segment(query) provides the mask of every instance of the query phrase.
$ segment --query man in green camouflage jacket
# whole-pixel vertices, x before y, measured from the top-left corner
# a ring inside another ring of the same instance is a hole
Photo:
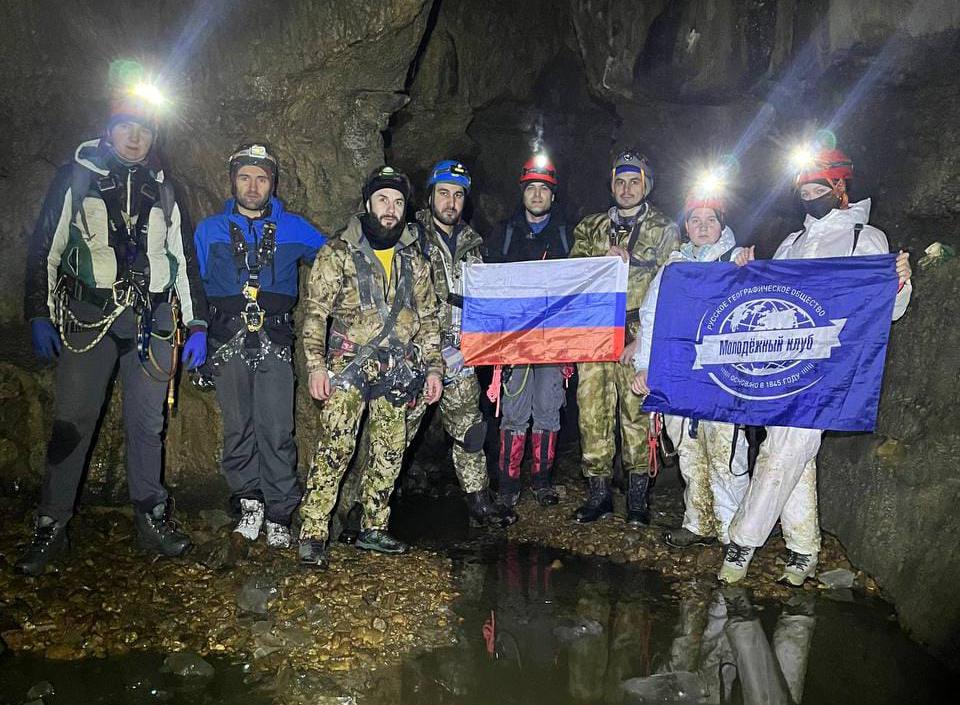
[[[442,160],[432,168],[427,183],[429,207],[417,213],[421,251],[428,258],[440,310],[441,350],[445,361],[444,390],[439,407],[444,429],[453,439],[453,463],[460,484],[465,493],[471,517],[482,524],[503,527],[513,524],[517,517],[511,509],[492,502],[489,491],[489,481],[483,447],[487,429],[479,410],[480,388],[473,368],[465,365],[460,349],[462,305],[461,263],[481,263],[482,238],[461,217],[471,185],[470,175],[462,163],[454,160]],[[407,443],[412,442],[428,406],[421,400],[407,416]]]
[[[401,467],[406,438],[405,419],[409,404],[423,391],[424,401],[434,403],[441,397],[443,372],[436,298],[427,264],[418,247],[416,228],[407,225],[403,217],[411,190],[408,178],[389,166],[374,171],[362,190],[366,212],[351,217],[344,229],[325,247],[313,266],[304,305],[306,314],[302,333],[311,396],[323,402],[320,413],[321,431],[300,511],[302,521],[299,550],[301,564],[326,568],[330,514],[335,506],[339,485],[355,449],[361,416],[369,407],[370,464],[361,481],[360,495],[364,511],[357,547],[387,553],[403,553],[407,546],[387,533],[390,495]]]
[[[653,173],[648,161],[636,151],[630,150],[619,154],[612,165],[611,188],[616,205],[608,211],[587,216],[576,227],[570,257],[620,256],[629,263],[626,322],[626,346],[618,362],[584,363],[579,365],[578,399],[583,468],[589,487],[589,499],[576,511],[574,519],[582,523],[595,521],[613,511],[611,484],[612,464],[616,446],[615,429],[619,419],[623,470],[628,480],[627,519],[631,524],[649,524],[647,441],[648,418],[630,391],[633,374],[631,362],[639,330],[639,308],[649,285],[659,268],[679,245],[679,233],[675,224],[646,200],[653,186]]]

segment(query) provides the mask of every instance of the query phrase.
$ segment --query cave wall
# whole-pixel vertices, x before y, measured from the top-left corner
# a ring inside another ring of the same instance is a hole
[[[29,339],[11,324],[21,318],[25,248],[45,190],[56,168],[71,159],[77,143],[99,135],[109,108],[108,68],[114,58],[135,58],[148,68],[166,67],[175,109],[162,137],[166,159],[187,196],[187,207],[194,221],[220,209],[229,192],[226,158],[238,143],[254,139],[271,141],[281,160],[279,196],[324,231],[332,234],[360,204],[359,188],[366,175],[383,161],[383,134],[392,113],[408,99],[403,90],[408,69],[423,36],[431,5],[425,0],[394,0],[373,4],[355,0],[257,2],[213,0],[192,3],[138,0],[119,4],[100,0],[65,3],[44,0],[28,3],[9,1],[0,4],[0,70],[6,78],[0,89],[0,114],[7,139],[0,141],[0,199],[10,207],[0,229],[0,243],[6,254],[0,261],[0,317],[11,329],[0,345],[5,363],[0,370],[0,398],[7,402],[0,437],[0,479],[5,487],[32,487],[43,462],[43,447],[49,425],[52,372],[28,359]],[[166,466],[168,483],[216,484],[221,427],[214,397],[193,390],[184,374],[179,393],[179,411],[169,421]],[[119,403],[110,403],[92,459],[87,489],[119,500],[125,493]],[[309,461],[317,416],[307,393],[298,395],[298,443],[304,465]]]
[[[476,179],[472,220],[485,233],[516,207],[518,169],[539,137],[555,158],[562,182],[560,201],[572,220],[607,206],[608,159],[619,147],[637,145],[649,153],[658,177],[652,200],[671,215],[678,211],[687,182],[706,157],[734,151],[741,164],[729,220],[742,240],[767,253],[801,221],[782,167],[784,154],[799,136],[816,127],[830,126],[858,166],[854,194],[874,196],[873,222],[888,233],[892,248],[909,247],[918,255],[933,239],[960,246],[960,121],[960,91],[954,78],[960,55],[960,4],[949,0],[691,0],[526,2],[446,0],[227,2],[22,2],[0,1],[0,39],[3,43],[0,113],[7,139],[0,143],[0,198],[9,206],[0,233],[7,256],[0,258],[0,319],[11,327],[0,343],[0,480],[5,487],[27,487],[40,470],[51,399],[51,374],[30,363],[21,318],[24,244],[53,169],[68,158],[77,142],[98,133],[107,109],[106,74],[110,59],[127,55],[170,68],[178,113],[164,140],[172,170],[185,185],[194,219],[217,209],[227,192],[224,156],[242,139],[268,138],[282,157],[281,196],[323,229],[332,232],[355,206],[362,176],[386,156],[422,184],[431,162],[455,156],[466,161]],[[898,606],[901,622],[919,638],[957,666],[960,601],[950,589],[960,578],[955,547],[958,438],[955,321],[957,264],[917,273],[913,308],[894,328],[877,434],[827,438],[820,461],[823,526],[842,538],[854,563],[875,575]],[[215,478],[220,431],[215,401],[183,383],[178,414],[170,420],[167,471],[170,483],[196,487]],[[118,405],[111,403],[92,465],[90,483],[119,500],[123,485]],[[315,430],[311,402],[298,395],[298,440],[304,466]]]
[[[823,126],[832,129],[857,166],[853,197],[873,197],[872,221],[887,232],[892,249],[911,248],[915,262],[934,239],[960,247],[960,133],[960,93],[954,76],[960,53],[960,4],[941,1],[789,0],[758,2],[572,0],[554,5],[547,22],[565,33],[544,41],[529,18],[542,16],[542,4],[518,5],[516,21],[490,32],[490,16],[500,16],[506,3],[473,4],[443,0],[410,88],[411,101],[393,118],[389,150],[398,161],[423,174],[434,159],[455,155],[467,161],[477,181],[474,220],[487,227],[501,219],[516,194],[512,180],[537,133],[536,115],[550,115],[539,123],[567,187],[565,202],[574,217],[606,207],[609,158],[620,146],[637,145],[651,157],[658,180],[651,200],[672,215],[678,213],[690,177],[709,159],[733,151],[741,162],[729,220],[741,239],[767,256],[802,220],[784,169],[784,155],[800,138]],[[854,563],[875,575],[897,607],[904,626],[955,666],[959,665],[960,603],[951,589],[960,579],[960,562],[950,539],[960,528],[951,509],[958,499],[957,364],[953,334],[957,298],[955,266],[916,273],[913,309],[894,327],[877,433],[854,436],[827,436],[821,458],[822,525],[842,539]],[[516,40],[517,26],[534,27],[525,42]],[[515,68],[496,83],[489,74],[501,74],[502,61]],[[421,149],[426,134],[432,150]]]

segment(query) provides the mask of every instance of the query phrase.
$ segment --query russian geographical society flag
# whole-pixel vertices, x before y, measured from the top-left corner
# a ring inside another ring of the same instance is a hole
[[[870,431],[874,429],[897,282],[894,254],[823,259],[754,261],[742,268],[730,263],[705,264],[677,263],[665,268],[657,306],[648,383],[651,390],[643,408],[688,417],[753,425],[789,426],[848,431]]]
[[[467,365],[610,361],[618,358],[623,349],[628,265],[618,257],[597,257],[496,264],[463,264],[464,303],[462,322],[461,350]]]

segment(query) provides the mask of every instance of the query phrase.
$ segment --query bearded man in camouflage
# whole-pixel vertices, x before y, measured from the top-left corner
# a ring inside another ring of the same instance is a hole
[[[388,533],[389,499],[401,466],[406,439],[405,420],[409,404],[422,393],[426,403],[434,403],[441,397],[443,368],[436,298],[429,267],[418,246],[416,228],[407,225],[403,216],[412,191],[406,176],[387,166],[374,171],[362,189],[366,212],[351,217],[344,229],[320,253],[314,263],[304,304],[303,342],[311,396],[323,402],[320,413],[321,431],[300,511],[302,521],[299,549],[300,563],[314,568],[326,568],[330,516],[336,502],[339,486],[355,449],[361,416],[369,408],[370,462],[361,482],[360,499],[365,511],[356,547],[386,553],[404,553],[408,547]]]

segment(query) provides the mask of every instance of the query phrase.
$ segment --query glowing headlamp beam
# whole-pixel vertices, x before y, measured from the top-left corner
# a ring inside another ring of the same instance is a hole
[[[139,82],[130,89],[130,94],[135,97],[143,100],[156,107],[161,107],[165,105],[167,101],[163,94],[155,85],[145,82]]]
[[[549,164],[549,159],[545,154],[541,153],[535,156],[534,161],[534,166],[538,169],[545,169]]]

